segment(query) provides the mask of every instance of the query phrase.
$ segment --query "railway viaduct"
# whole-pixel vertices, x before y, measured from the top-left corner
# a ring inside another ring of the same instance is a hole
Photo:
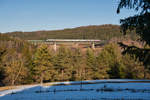
[[[70,44],[76,46],[78,46],[80,44],[87,45],[87,44],[92,46],[89,46],[93,49],[95,49],[95,44],[97,44],[101,43],[101,40],[89,39],[49,39],[45,40],[29,40],[27,41],[35,45],[44,44],[53,45],[53,48],[56,52],[57,48],[57,45],[64,44]]]

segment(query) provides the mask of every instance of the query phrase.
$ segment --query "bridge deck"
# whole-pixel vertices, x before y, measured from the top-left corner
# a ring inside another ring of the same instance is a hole
[[[45,41],[50,42],[100,42],[102,40],[89,39],[48,39]]]
[[[89,39],[49,39],[45,40],[28,40],[28,42],[101,42],[101,40]]]

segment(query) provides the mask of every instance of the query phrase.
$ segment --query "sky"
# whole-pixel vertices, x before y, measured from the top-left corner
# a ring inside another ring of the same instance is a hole
[[[94,25],[111,24],[115,24],[119,25],[119,20],[126,17],[130,16],[134,14],[134,11],[123,9],[120,14],[117,14],[116,11],[118,4],[118,0],[0,0],[0,32],[5,33],[3,32],[23,31],[28,31],[49,30],[57,30],[67,28],[72,28],[81,26]]]

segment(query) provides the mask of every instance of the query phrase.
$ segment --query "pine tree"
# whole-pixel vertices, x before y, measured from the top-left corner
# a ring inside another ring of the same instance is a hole
[[[87,73],[86,77],[87,75],[89,80],[90,79],[95,78],[93,76],[98,69],[97,70],[96,63],[96,58],[92,49],[88,48],[86,52],[86,57],[85,55],[86,59],[87,71],[86,75]]]
[[[59,80],[61,81],[68,80],[71,78],[71,68],[72,70],[71,66],[72,68],[71,63],[71,51],[63,46],[61,46],[58,51],[58,55],[57,53],[56,58],[55,67],[58,72],[58,77],[57,75],[58,79]]]
[[[123,56],[123,63],[125,67],[125,78],[130,79],[143,79],[144,78],[144,74],[146,74],[145,71],[147,70],[145,70],[143,65],[139,60],[134,57],[129,56],[131,55],[125,54],[127,55]]]
[[[106,79],[110,77],[108,76],[107,72],[109,68],[108,65],[107,67],[103,61],[104,58],[100,55],[102,54],[100,52],[99,54],[96,58],[96,66],[94,66],[98,69],[97,70],[94,75],[96,76],[94,76],[96,80],[97,79]]]
[[[104,64],[102,65],[108,69],[108,73],[110,78],[124,78],[124,74],[123,71],[124,67],[122,63],[121,62],[121,58],[122,58],[121,54],[121,50],[119,49],[118,45],[114,44],[108,44],[110,45],[106,45],[103,50],[102,50],[100,55],[102,64]]]
[[[1,48],[0,49],[0,86],[3,85],[3,80],[5,76],[4,75],[4,67],[2,61],[3,58],[6,52],[6,50]]]
[[[33,60],[34,64],[34,68],[33,68],[35,72],[36,79],[38,79],[35,81],[40,81],[41,85],[42,84],[44,80],[51,80],[54,70],[53,71],[53,66],[51,60],[52,62],[52,57],[47,46],[48,45],[41,45],[37,50],[34,57],[34,62]]]
[[[82,80],[86,79],[85,74],[86,74],[85,71],[85,66],[84,62],[85,64],[85,59],[83,58],[83,54],[82,54],[80,49],[74,49],[76,50],[72,51],[73,52],[72,57],[72,67],[73,65],[72,74],[72,80]]]

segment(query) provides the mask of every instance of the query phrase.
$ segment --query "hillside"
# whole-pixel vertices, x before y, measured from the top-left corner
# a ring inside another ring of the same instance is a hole
[[[123,36],[123,35],[120,30],[120,26],[116,25],[103,25],[95,26],[97,25],[93,26],[95,25],[91,26],[85,26],[69,29],[60,30],[48,31],[42,31],[26,32],[14,32],[6,33],[14,37],[18,37],[22,39],[28,40],[32,40],[47,39],[56,39],[54,38],[61,39],[97,39],[108,40],[112,38],[113,37],[119,37]],[[132,37],[135,37],[135,34],[133,34]]]

